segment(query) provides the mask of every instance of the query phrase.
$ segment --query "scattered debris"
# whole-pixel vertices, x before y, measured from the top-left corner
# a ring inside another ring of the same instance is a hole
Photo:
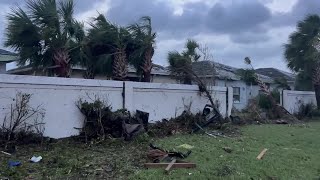
[[[195,147],[188,144],[183,144],[178,146],[180,148],[188,149],[192,149]]]
[[[0,151],[1,153],[11,156],[11,154],[3,151]]]
[[[196,132],[201,129],[202,130],[210,124],[216,122],[220,122],[220,121],[222,117],[219,111],[216,107],[212,106],[213,105],[206,104],[203,110],[202,115],[205,121],[205,123],[200,126],[198,123],[195,123],[196,127],[194,128],[192,132]]]
[[[121,109],[113,112],[110,105],[109,105],[104,101],[96,97],[96,99],[92,102],[84,101],[80,99],[77,105],[81,112],[85,117],[82,128],[75,128],[80,130],[80,137],[84,137],[86,143],[92,140],[104,140],[108,137],[119,138],[124,137],[125,140],[131,140],[138,135],[144,132],[148,131],[148,123],[149,113],[137,110],[135,116],[131,116],[130,112],[125,109]]]
[[[37,163],[41,161],[42,160],[42,156],[37,156],[39,157],[33,156],[30,160],[30,162]]]
[[[284,120],[276,120],[275,123],[278,124],[288,124],[288,122]]]
[[[168,157],[169,158],[178,158],[183,159],[187,157],[191,154],[191,152],[190,150],[186,153],[171,151],[164,150],[158,147],[153,145],[154,144],[150,144],[149,147],[152,148],[148,151],[147,156],[152,162],[160,162],[164,160]]]
[[[160,168],[169,167],[167,166],[171,163],[146,163],[143,165],[147,168]],[[172,168],[195,168],[196,166],[196,164],[194,163],[174,163],[172,166]]]
[[[160,162],[167,157],[168,157],[168,153],[164,151],[157,149],[152,149],[148,151],[147,155],[148,159],[149,159],[153,162]]]
[[[266,149],[263,149],[257,157],[258,160],[261,160],[267,151],[269,149],[264,148]]]
[[[165,173],[169,173],[170,170],[174,164],[175,162],[176,164],[176,159],[173,159],[166,168],[165,171]]]
[[[222,148],[225,152],[230,153],[232,152],[232,149],[229,147],[224,147]]]
[[[178,158],[183,159],[189,156],[191,152],[190,150],[186,153],[185,154],[180,152],[168,151],[162,149],[153,145],[154,144],[151,144],[149,145],[151,149],[148,151],[147,156],[152,162],[153,163],[146,163],[143,165],[147,168],[161,168],[165,167],[165,173],[168,173],[171,169],[172,168],[194,168],[196,165],[194,163],[190,163],[182,161],[176,158]],[[162,161],[168,161],[171,163],[162,163]],[[190,146],[189,144],[187,147]]]
[[[23,164],[19,161],[9,161],[8,164],[9,167],[21,166],[19,165]]]

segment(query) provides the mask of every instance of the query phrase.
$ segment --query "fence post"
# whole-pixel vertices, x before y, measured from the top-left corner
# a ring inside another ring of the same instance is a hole
[[[131,82],[126,82],[124,85],[124,106],[128,111],[133,112],[134,112],[133,95],[133,83]]]

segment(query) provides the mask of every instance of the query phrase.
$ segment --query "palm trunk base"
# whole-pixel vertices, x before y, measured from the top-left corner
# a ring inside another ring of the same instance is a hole
[[[317,103],[317,109],[320,109],[320,85],[314,85],[315,94]]]

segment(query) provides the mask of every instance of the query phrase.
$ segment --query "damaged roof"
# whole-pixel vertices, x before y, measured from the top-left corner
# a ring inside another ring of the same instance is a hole
[[[292,81],[291,82],[295,81],[295,75],[291,73],[287,72],[274,68],[260,68],[256,69],[256,72],[263,75],[268,76],[274,79],[279,78],[284,78],[288,81]]]
[[[192,67],[195,72],[198,76],[207,77],[212,77],[215,73],[215,77],[219,79],[228,80],[232,80],[236,81],[241,79],[239,75],[237,73],[238,68],[233,67],[219,63],[211,61],[200,61],[198,62],[194,62],[192,65]],[[264,74],[257,73],[258,77],[264,82],[270,83],[274,81],[273,80],[271,77],[263,75]]]
[[[18,59],[18,55],[14,53],[1,49],[0,50],[0,62],[9,62],[14,61]]]

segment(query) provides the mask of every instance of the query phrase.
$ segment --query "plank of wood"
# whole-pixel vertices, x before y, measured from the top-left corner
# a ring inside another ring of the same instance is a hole
[[[1,153],[11,156],[11,154],[3,151],[0,151]]]
[[[165,171],[167,174],[169,172],[172,167],[175,162],[176,164],[176,159],[173,159],[166,168]]]
[[[196,166],[196,164],[194,163],[174,163],[171,168],[195,168]],[[170,163],[146,163],[143,165],[147,168],[163,168],[167,167]]]
[[[269,149],[264,148],[266,149],[263,149],[257,157],[258,160],[261,160],[267,151]]]

